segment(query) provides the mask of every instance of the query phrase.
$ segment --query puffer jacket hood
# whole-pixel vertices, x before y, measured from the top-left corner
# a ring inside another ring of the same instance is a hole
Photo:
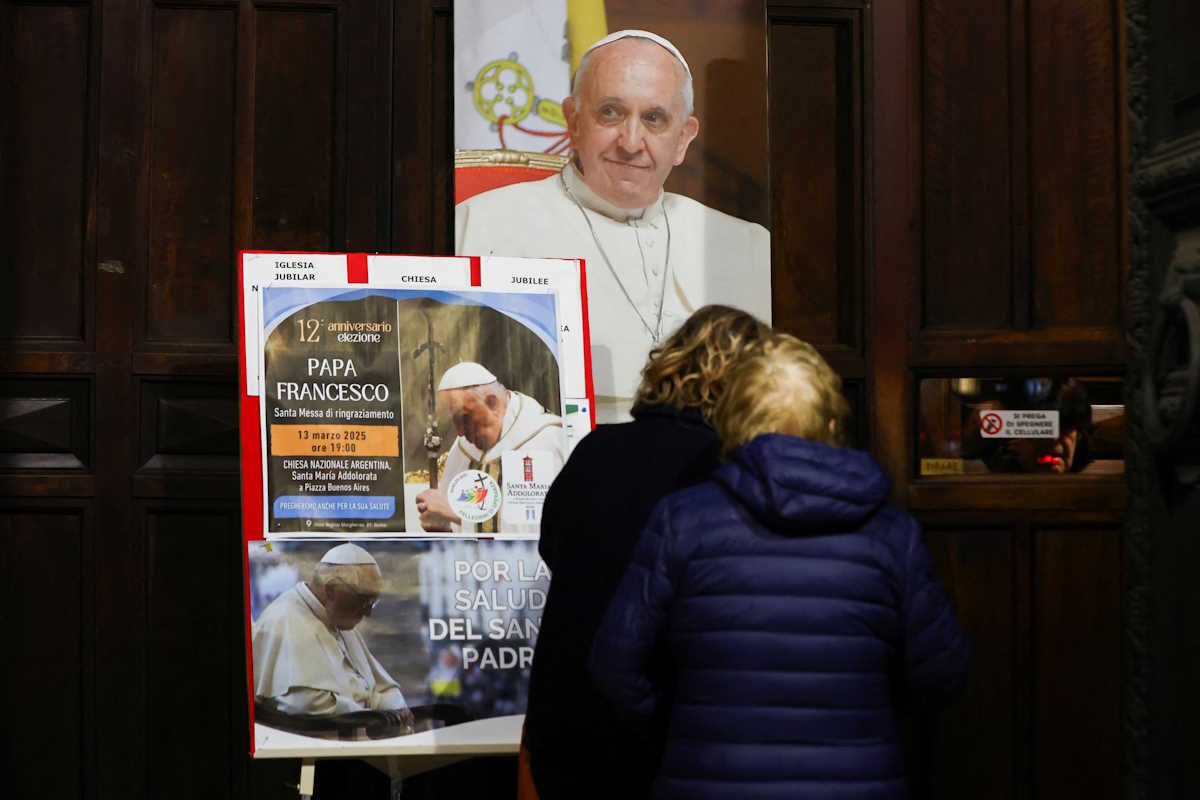
[[[765,524],[778,533],[798,535],[811,531],[827,532],[860,525],[878,510],[888,497],[890,483],[883,471],[869,454],[852,449],[835,447],[792,436],[767,433],[733,450],[728,461],[716,471],[715,480],[729,490]]]

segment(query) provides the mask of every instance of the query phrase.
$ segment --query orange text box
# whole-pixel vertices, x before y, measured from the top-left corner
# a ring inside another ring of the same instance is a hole
[[[272,424],[271,428],[271,456],[303,456],[316,455],[357,457],[361,456],[378,457],[399,457],[398,426],[327,425],[323,424],[303,425]]]

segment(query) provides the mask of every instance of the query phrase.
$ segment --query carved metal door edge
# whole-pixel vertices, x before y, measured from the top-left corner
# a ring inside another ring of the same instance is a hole
[[[1127,774],[1124,796],[1133,800],[1146,799],[1153,770],[1150,739],[1153,726],[1150,679],[1154,643],[1152,609],[1153,520],[1172,496],[1195,490],[1200,482],[1200,426],[1196,423],[1200,379],[1200,239],[1179,235],[1189,229],[1200,231],[1200,133],[1166,141],[1155,140],[1154,121],[1162,88],[1153,84],[1157,73],[1149,60],[1163,52],[1152,14],[1163,6],[1150,0],[1125,0],[1129,165],[1129,261],[1126,322],[1129,353],[1126,406],[1127,422],[1126,469],[1130,489],[1127,528],[1125,743]],[[1168,232],[1174,243],[1174,256],[1163,257],[1170,247],[1155,246],[1155,229]]]

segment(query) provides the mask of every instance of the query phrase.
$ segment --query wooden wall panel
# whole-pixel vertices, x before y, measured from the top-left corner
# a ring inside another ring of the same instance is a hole
[[[1010,528],[981,528],[962,530],[928,528],[925,539],[937,574],[949,595],[971,647],[968,683],[965,696],[936,719],[930,731],[932,775],[918,776],[931,797],[1009,800],[1017,796],[1016,787],[1021,784],[1021,752],[1026,745],[1019,713],[1023,691],[1017,658],[1023,650],[1028,605],[1022,593],[1028,550],[1018,532]]]
[[[842,391],[850,407],[851,418],[849,442],[851,446],[865,450],[869,448],[869,424],[866,388],[862,379],[843,379]]]
[[[13,5],[0,12],[0,101],[4,110],[0,118],[0,272],[6,276],[6,290],[0,293],[0,339],[53,340],[66,346],[86,339],[86,244],[91,197],[87,179],[88,157],[90,8],[86,5],[37,5]],[[44,312],[51,305],[56,313]]]
[[[453,199],[453,66],[453,19],[452,0],[433,0],[429,4],[429,77],[431,84],[428,109],[430,113],[429,150],[431,161],[427,167],[431,180],[429,201],[432,206],[431,225],[433,253],[453,255],[454,204]],[[405,187],[400,187],[400,192],[392,198],[398,209],[414,204],[414,200]],[[393,109],[394,124],[405,128],[408,118],[405,107],[397,104]],[[397,19],[403,20],[407,11],[403,3],[397,3]],[[425,252],[418,248],[406,252]],[[415,203],[422,204],[418,194]]]
[[[233,711],[244,688],[232,668],[242,629],[239,623],[241,608],[232,604],[241,577],[233,554],[238,538],[238,515],[231,504],[207,505],[202,508],[150,507],[145,511],[146,559],[146,635],[149,643],[146,668],[147,797],[197,798],[229,797],[235,778],[229,738],[234,727]]]
[[[1122,565],[1123,537],[1119,527],[1036,530],[1034,554],[1034,717],[1033,779],[1040,797],[1121,798],[1122,756]]]
[[[453,254],[453,123],[452,80],[453,22],[449,0],[429,0],[416,9],[397,3],[393,9],[393,73],[403,79],[393,81],[391,100],[392,127],[391,252]]]
[[[238,472],[238,427],[237,384],[229,381],[186,381],[147,379],[141,382],[139,457],[139,471],[196,472],[223,472],[232,476]]]
[[[0,379],[0,468],[27,470],[76,470],[86,468],[90,461],[91,445],[91,408],[92,382],[87,378],[71,379],[19,378]]]
[[[337,14],[331,9],[264,8],[255,13],[255,63],[253,183],[253,228],[251,245],[256,249],[339,250],[339,226],[335,218],[335,122],[337,78],[336,63]]]
[[[856,12],[827,12],[810,9],[806,13],[775,11],[768,18],[768,59],[771,64],[769,122],[773,134],[770,160],[773,316],[777,326],[816,345],[861,351],[862,340],[862,116],[861,112],[862,72],[861,16]]]
[[[1010,73],[1009,4],[977,0],[926,0],[922,1],[922,118],[924,270],[922,284],[923,328],[1008,328],[1015,319],[1010,301],[1013,285],[1012,169]]]
[[[1122,203],[1117,195],[1123,154],[1118,150],[1118,58],[1114,27],[1118,5],[1115,0],[1049,0],[1031,5],[1029,51],[1032,95],[1030,104],[1033,295],[1033,326],[1120,326],[1120,247]]]
[[[235,101],[237,9],[157,7],[151,13],[150,49],[153,66],[149,102],[149,207],[148,254],[144,303],[144,338],[159,347],[167,343],[207,343],[220,349],[233,349],[234,263],[236,255],[233,245],[233,141]]]
[[[89,772],[86,738],[90,716],[85,700],[90,691],[87,681],[91,674],[90,649],[85,643],[90,633],[88,579],[84,571],[88,542],[83,510],[8,508],[0,510],[0,597],[10,649],[4,654],[5,671],[0,704],[9,720],[0,759],[5,781],[4,796],[16,798],[83,798]]]
[[[341,47],[339,52],[346,64],[344,101],[341,112],[346,118],[343,152],[345,153],[344,250],[351,252],[389,252],[390,205],[393,174],[387,167],[392,144],[389,122],[391,117],[390,94],[394,68],[390,0],[355,0],[346,6],[346,21],[339,21],[339,31],[352,28],[343,38],[354,45]],[[418,252],[430,252],[429,247]]]

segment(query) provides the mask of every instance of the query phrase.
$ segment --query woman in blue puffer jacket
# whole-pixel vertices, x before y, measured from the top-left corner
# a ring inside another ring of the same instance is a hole
[[[596,684],[632,724],[647,730],[666,725],[666,745],[654,784],[654,798],[737,798],[738,800],[814,798],[906,798],[894,709],[898,704],[925,709],[952,701],[965,684],[968,648],[953,611],[934,576],[918,523],[886,502],[890,482],[870,455],[840,446],[849,415],[838,377],[812,347],[786,334],[773,334],[759,352],[747,356],[730,374],[730,385],[712,417],[728,457],[711,481],[669,496],[656,507],[594,642],[589,666]]]

